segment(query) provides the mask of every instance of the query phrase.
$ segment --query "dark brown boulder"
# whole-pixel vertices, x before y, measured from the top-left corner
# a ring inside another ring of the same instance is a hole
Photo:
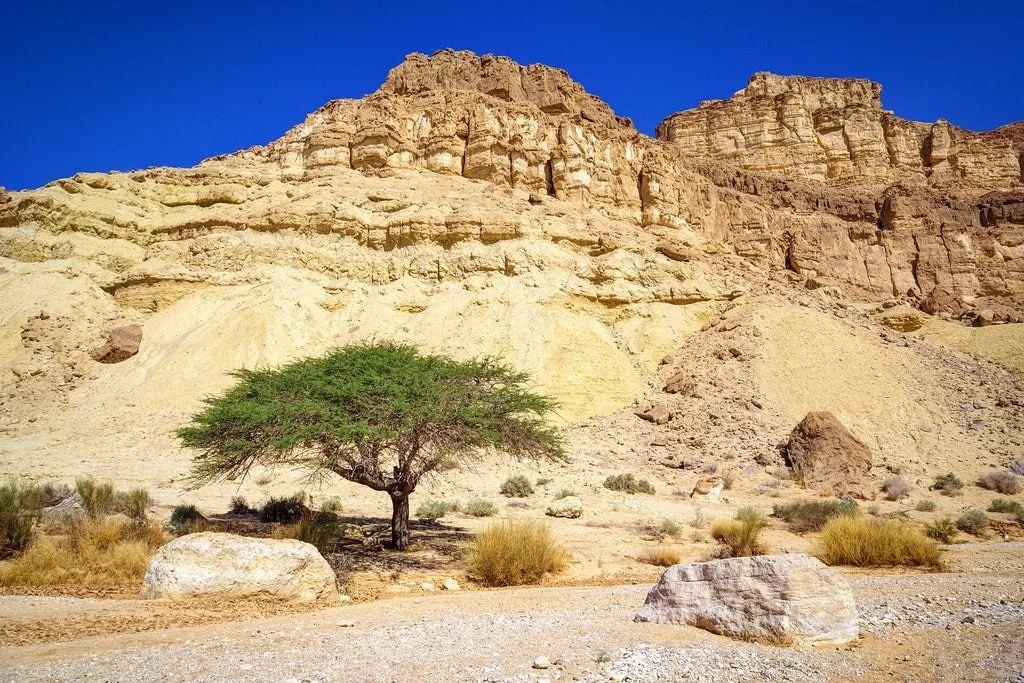
[[[98,362],[109,364],[118,363],[130,358],[138,353],[142,338],[142,327],[137,324],[116,327],[110,331],[106,342],[91,352],[91,357]]]
[[[809,412],[792,432],[785,449],[785,457],[798,482],[805,486],[822,492],[829,491],[838,496],[853,496],[864,499],[870,490],[869,474],[871,466],[871,454],[869,448],[857,438],[831,413],[823,411]]]

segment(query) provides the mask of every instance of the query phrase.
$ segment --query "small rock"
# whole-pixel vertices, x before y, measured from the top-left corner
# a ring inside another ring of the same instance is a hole
[[[355,627],[355,622],[350,620],[341,620],[337,622],[337,626],[343,628]]]
[[[442,581],[442,589],[450,591],[457,591],[461,590],[461,586],[455,579],[451,578],[447,578]]]
[[[437,587],[432,583],[428,582],[424,582],[419,585],[422,591],[432,592],[437,590]]]
[[[534,661],[532,666],[536,669],[548,669],[550,666],[550,662],[547,656],[538,656]]]

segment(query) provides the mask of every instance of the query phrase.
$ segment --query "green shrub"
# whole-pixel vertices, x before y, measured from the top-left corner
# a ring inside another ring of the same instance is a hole
[[[423,503],[416,509],[415,516],[419,519],[432,522],[444,517],[451,511],[453,506],[450,502],[442,500],[431,500]]]
[[[1021,511],[1024,511],[1024,505],[1017,501],[1003,498],[995,498],[991,503],[987,511],[994,512],[1012,514],[1016,514]]]
[[[467,502],[464,508],[464,513],[473,517],[488,517],[496,515],[498,511],[497,505],[489,501],[477,499]]]
[[[983,474],[978,480],[978,485],[983,488],[1007,495],[1015,495],[1021,491],[1021,486],[1019,477],[1010,471],[994,471]]]
[[[497,523],[478,533],[466,553],[466,561],[470,573],[482,583],[489,586],[512,586],[538,583],[546,573],[557,573],[563,571],[567,565],[569,555],[554,539],[547,524],[529,521],[509,521]]]
[[[563,499],[567,497],[573,497],[578,496],[577,492],[571,489],[563,488],[556,493],[553,500],[559,500]]]
[[[847,565],[864,567],[883,566],[924,566],[936,568],[941,566],[939,550],[936,544],[910,525],[892,520],[877,520],[862,516],[840,516],[828,522],[822,530],[813,554],[827,565]]]
[[[949,544],[957,534],[958,530],[954,521],[948,517],[943,517],[925,526],[925,533],[928,537],[945,544]]]
[[[245,516],[250,516],[258,513],[258,510],[250,507],[246,499],[241,496],[234,496],[231,500],[231,505],[229,510],[230,514]]]
[[[90,519],[97,520],[109,514],[114,510],[116,498],[114,486],[109,482],[98,483],[91,478],[78,478],[76,482],[76,490],[82,505]]]
[[[659,531],[660,535],[678,539],[683,533],[683,527],[676,520],[665,518],[661,524]]]
[[[920,512],[932,512],[937,509],[937,505],[934,501],[930,500],[919,500],[915,506],[915,509]]]
[[[43,499],[42,504],[44,508],[56,506],[74,496],[74,492],[67,484],[58,482],[51,482],[42,486]]]
[[[170,518],[169,525],[173,532],[178,535],[183,535],[189,533],[194,524],[204,522],[205,518],[200,512],[195,505],[190,504],[186,505],[178,505],[173,510]]]
[[[982,536],[987,529],[989,524],[988,517],[983,511],[973,508],[964,512],[956,521],[956,527],[963,532],[978,536]]]
[[[500,487],[500,494],[509,497],[528,497],[534,493],[533,487],[530,483],[529,479],[522,475],[515,475],[505,480]]]
[[[959,495],[963,487],[963,482],[953,473],[936,476],[931,488],[938,491],[944,495],[950,496]]]
[[[260,508],[260,521],[267,523],[293,524],[299,521],[304,514],[309,512],[309,508],[305,504],[305,494],[300,492],[289,497],[281,498],[272,497]]]
[[[12,556],[25,550],[31,541],[33,526],[41,517],[45,495],[42,487],[30,484],[21,484],[12,480],[0,486],[0,559]]]
[[[117,508],[127,516],[135,526],[141,526],[145,524],[147,520],[147,510],[152,504],[152,500],[148,490],[141,488],[137,488],[126,492],[119,492],[116,497],[117,501]]]
[[[712,537],[719,542],[718,558],[722,558],[752,556],[765,554],[767,548],[759,539],[760,533],[767,524],[767,520],[764,515],[752,508],[746,506],[738,511],[734,520],[718,520],[712,525],[711,532]]]
[[[798,501],[787,504],[774,504],[772,515],[785,521],[791,530],[798,533],[820,530],[831,520],[839,516],[858,514],[858,505],[853,499],[836,500],[832,499]]]
[[[624,492],[630,494],[642,493],[647,494],[655,494],[655,489],[648,481],[643,479],[637,480],[632,473],[608,476],[604,482],[605,488],[615,491]]]
[[[275,530],[274,538],[292,538],[312,545],[322,552],[326,552],[334,546],[336,538],[343,533],[344,527],[339,516],[336,511],[337,507],[331,504],[327,504],[319,510],[315,511],[305,507],[297,523],[282,526]]]

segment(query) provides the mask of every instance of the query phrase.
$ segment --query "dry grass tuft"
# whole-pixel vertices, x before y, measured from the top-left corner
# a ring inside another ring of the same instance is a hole
[[[1007,495],[1015,495],[1021,491],[1021,486],[1019,477],[1011,471],[994,471],[983,474],[978,480],[978,485],[983,488]]]
[[[918,566],[941,568],[940,552],[936,543],[923,535],[916,529],[904,523],[888,520],[884,521],[858,516],[842,516],[831,520],[823,529],[813,554],[827,565],[847,565],[863,567]]]
[[[650,549],[641,554],[638,558],[640,562],[647,564],[664,567],[668,567],[680,563],[681,559],[681,555],[677,550],[666,548],[658,548],[656,549]]]
[[[482,583],[489,586],[512,586],[538,583],[546,573],[559,573],[566,568],[570,556],[554,539],[547,525],[539,522],[511,520],[497,523],[478,533],[466,552],[466,562],[471,574]]]
[[[113,520],[101,521],[87,520],[71,524],[65,536],[37,538],[21,556],[0,564],[0,586],[22,586],[26,587],[57,586],[94,589],[122,589],[135,590],[140,585],[150,558],[158,547],[168,540],[162,529],[150,524],[139,525]]]
[[[767,524],[767,520],[763,514],[750,507],[739,509],[734,520],[718,520],[711,526],[711,535],[720,545],[716,556],[720,558],[740,557],[760,555],[767,553],[767,548],[759,539],[760,533]]]

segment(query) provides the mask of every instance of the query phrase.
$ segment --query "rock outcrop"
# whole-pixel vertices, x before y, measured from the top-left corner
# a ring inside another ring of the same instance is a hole
[[[811,645],[834,645],[853,641],[859,636],[858,613],[848,583],[819,561],[806,555],[793,554],[781,556],[764,556],[735,558],[669,567],[651,590],[636,616],[636,621],[689,625],[734,638],[782,644]]]
[[[866,497],[870,488],[869,477],[872,462],[870,449],[858,439],[830,412],[816,411],[807,414],[791,433],[785,449],[785,457],[799,483],[810,488],[840,496]]]
[[[287,602],[340,602],[334,571],[313,545],[294,540],[259,539],[224,533],[205,532],[183,536],[161,547],[151,559],[144,580],[140,596],[145,599],[161,598],[180,599],[204,598],[217,599],[263,599]]]
[[[582,516],[584,510],[581,499],[577,496],[566,496],[566,497],[553,501],[548,505],[545,514],[552,517],[576,519]]]
[[[96,361],[109,364],[121,362],[137,354],[142,340],[143,331],[140,324],[116,327],[110,331],[104,344],[92,351],[90,355]]]

